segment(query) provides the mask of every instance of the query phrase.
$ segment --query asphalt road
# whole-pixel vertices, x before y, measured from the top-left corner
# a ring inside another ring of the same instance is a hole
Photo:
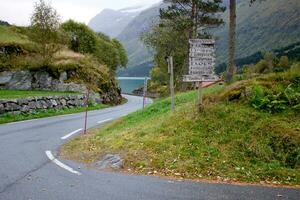
[[[61,138],[83,127],[83,121],[84,113],[68,115],[10,124],[0,125],[0,199],[3,200],[143,200],[182,199],[180,200],[197,199],[195,200],[226,199],[230,200],[239,199],[261,199],[265,200],[282,199],[300,199],[300,190],[292,189],[260,187],[256,186],[237,186],[222,184],[214,184],[173,181],[154,177],[142,176],[135,176],[119,173],[101,172],[86,168],[84,165],[60,159],[54,161],[51,155],[55,156],[58,149],[66,141]],[[141,108],[143,100],[139,97],[126,96],[129,100],[127,104],[102,110],[89,112],[89,128],[94,127],[105,121],[118,118]],[[49,151],[47,155],[45,151]],[[51,153],[49,160],[49,152]],[[58,165],[63,165],[64,168]]]

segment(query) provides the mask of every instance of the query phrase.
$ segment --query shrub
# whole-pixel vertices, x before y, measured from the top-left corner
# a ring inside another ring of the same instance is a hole
[[[274,113],[275,112],[280,112],[289,109],[296,110],[300,110],[300,98],[299,85],[298,87],[293,84],[290,84],[282,91],[277,92],[273,90],[274,91],[269,91],[261,86],[255,86],[253,90],[253,93],[251,101],[250,101],[252,106],[257,109],[264,110]]]
[[[275,71],[285,71],[289,69],[290,65],[289,60],[287,56],[282,56],[281,58],[280,56],[279,62],[276,67]]]
[[[127,54],[120,42],[116,40],[112,40],[107,36],[101,33],[96,33],[84,24],[76,22],[72,20],[70,20],[62,24],[61,29],[66,32],[69,38],[69,46],[73,51],[78,52],[85,54],[92,54],[101,64],[105,64],[110,68],[111,72],[115,72],[119,66],[126,66],[128,61]]]
[[[69,40],[69,48],[76,52],[91,54],[95,53],[97,48],[97,38],[96,33],[95,33],[87,26],[85,24],[76,22],[72,20],[68,20],[68,21],[62,24],[61,27],[62,30],[67,33]]]

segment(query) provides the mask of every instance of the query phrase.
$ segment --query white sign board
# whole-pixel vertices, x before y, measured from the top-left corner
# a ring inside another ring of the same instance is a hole
[[[215,76],[207,76],[191,75],[186,75],[184,76],[183,77],[183,81],[186,82],[209,82],[218,81],[219,79],[219,77]]]
[[[215,41],[214,39],[190,39],[189,41],[190,45],[189,64],[189,75],[185,76],[184,77],[184,81],[189,82],[210,81],[214,81],[216,80],[216,76],[214,75],[215,57],[215,51],[214,47]]]

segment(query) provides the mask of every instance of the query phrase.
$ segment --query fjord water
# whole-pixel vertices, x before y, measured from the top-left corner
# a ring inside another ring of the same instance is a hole
[[[145,78],[143,77],[118,77],[117,79],[121,88],[122,92],[122,93],[131,94],[132,94],[133,91],[140,88],[144,86],[144,82]]]

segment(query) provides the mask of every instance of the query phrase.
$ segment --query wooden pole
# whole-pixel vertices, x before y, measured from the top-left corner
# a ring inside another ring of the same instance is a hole
[[[199,111],[201,111],[203,110],[203,95],[202,82],[198,82],[198,104],[197,102],[198,106],[197,104]]]
[[[174,111],[175,111],[175,98],[174,83],[174,71],[173,58],[174,57],[170,56],[168,62],[169,60],[170,72],[170,85],[171,101],[171,110]]]
[[[88,89],[86,98],[86,102],[84,103],[86,103],[85,118],[84,133],[85,135],[87,132],[87,127],[88,113],[88,106],[89,102],[90,90]]]
[[[145,108],[146,104],[147,89],[148,85],[148,79],[149,78],[145,77],[144,84],[143,99],[143,110]]]

